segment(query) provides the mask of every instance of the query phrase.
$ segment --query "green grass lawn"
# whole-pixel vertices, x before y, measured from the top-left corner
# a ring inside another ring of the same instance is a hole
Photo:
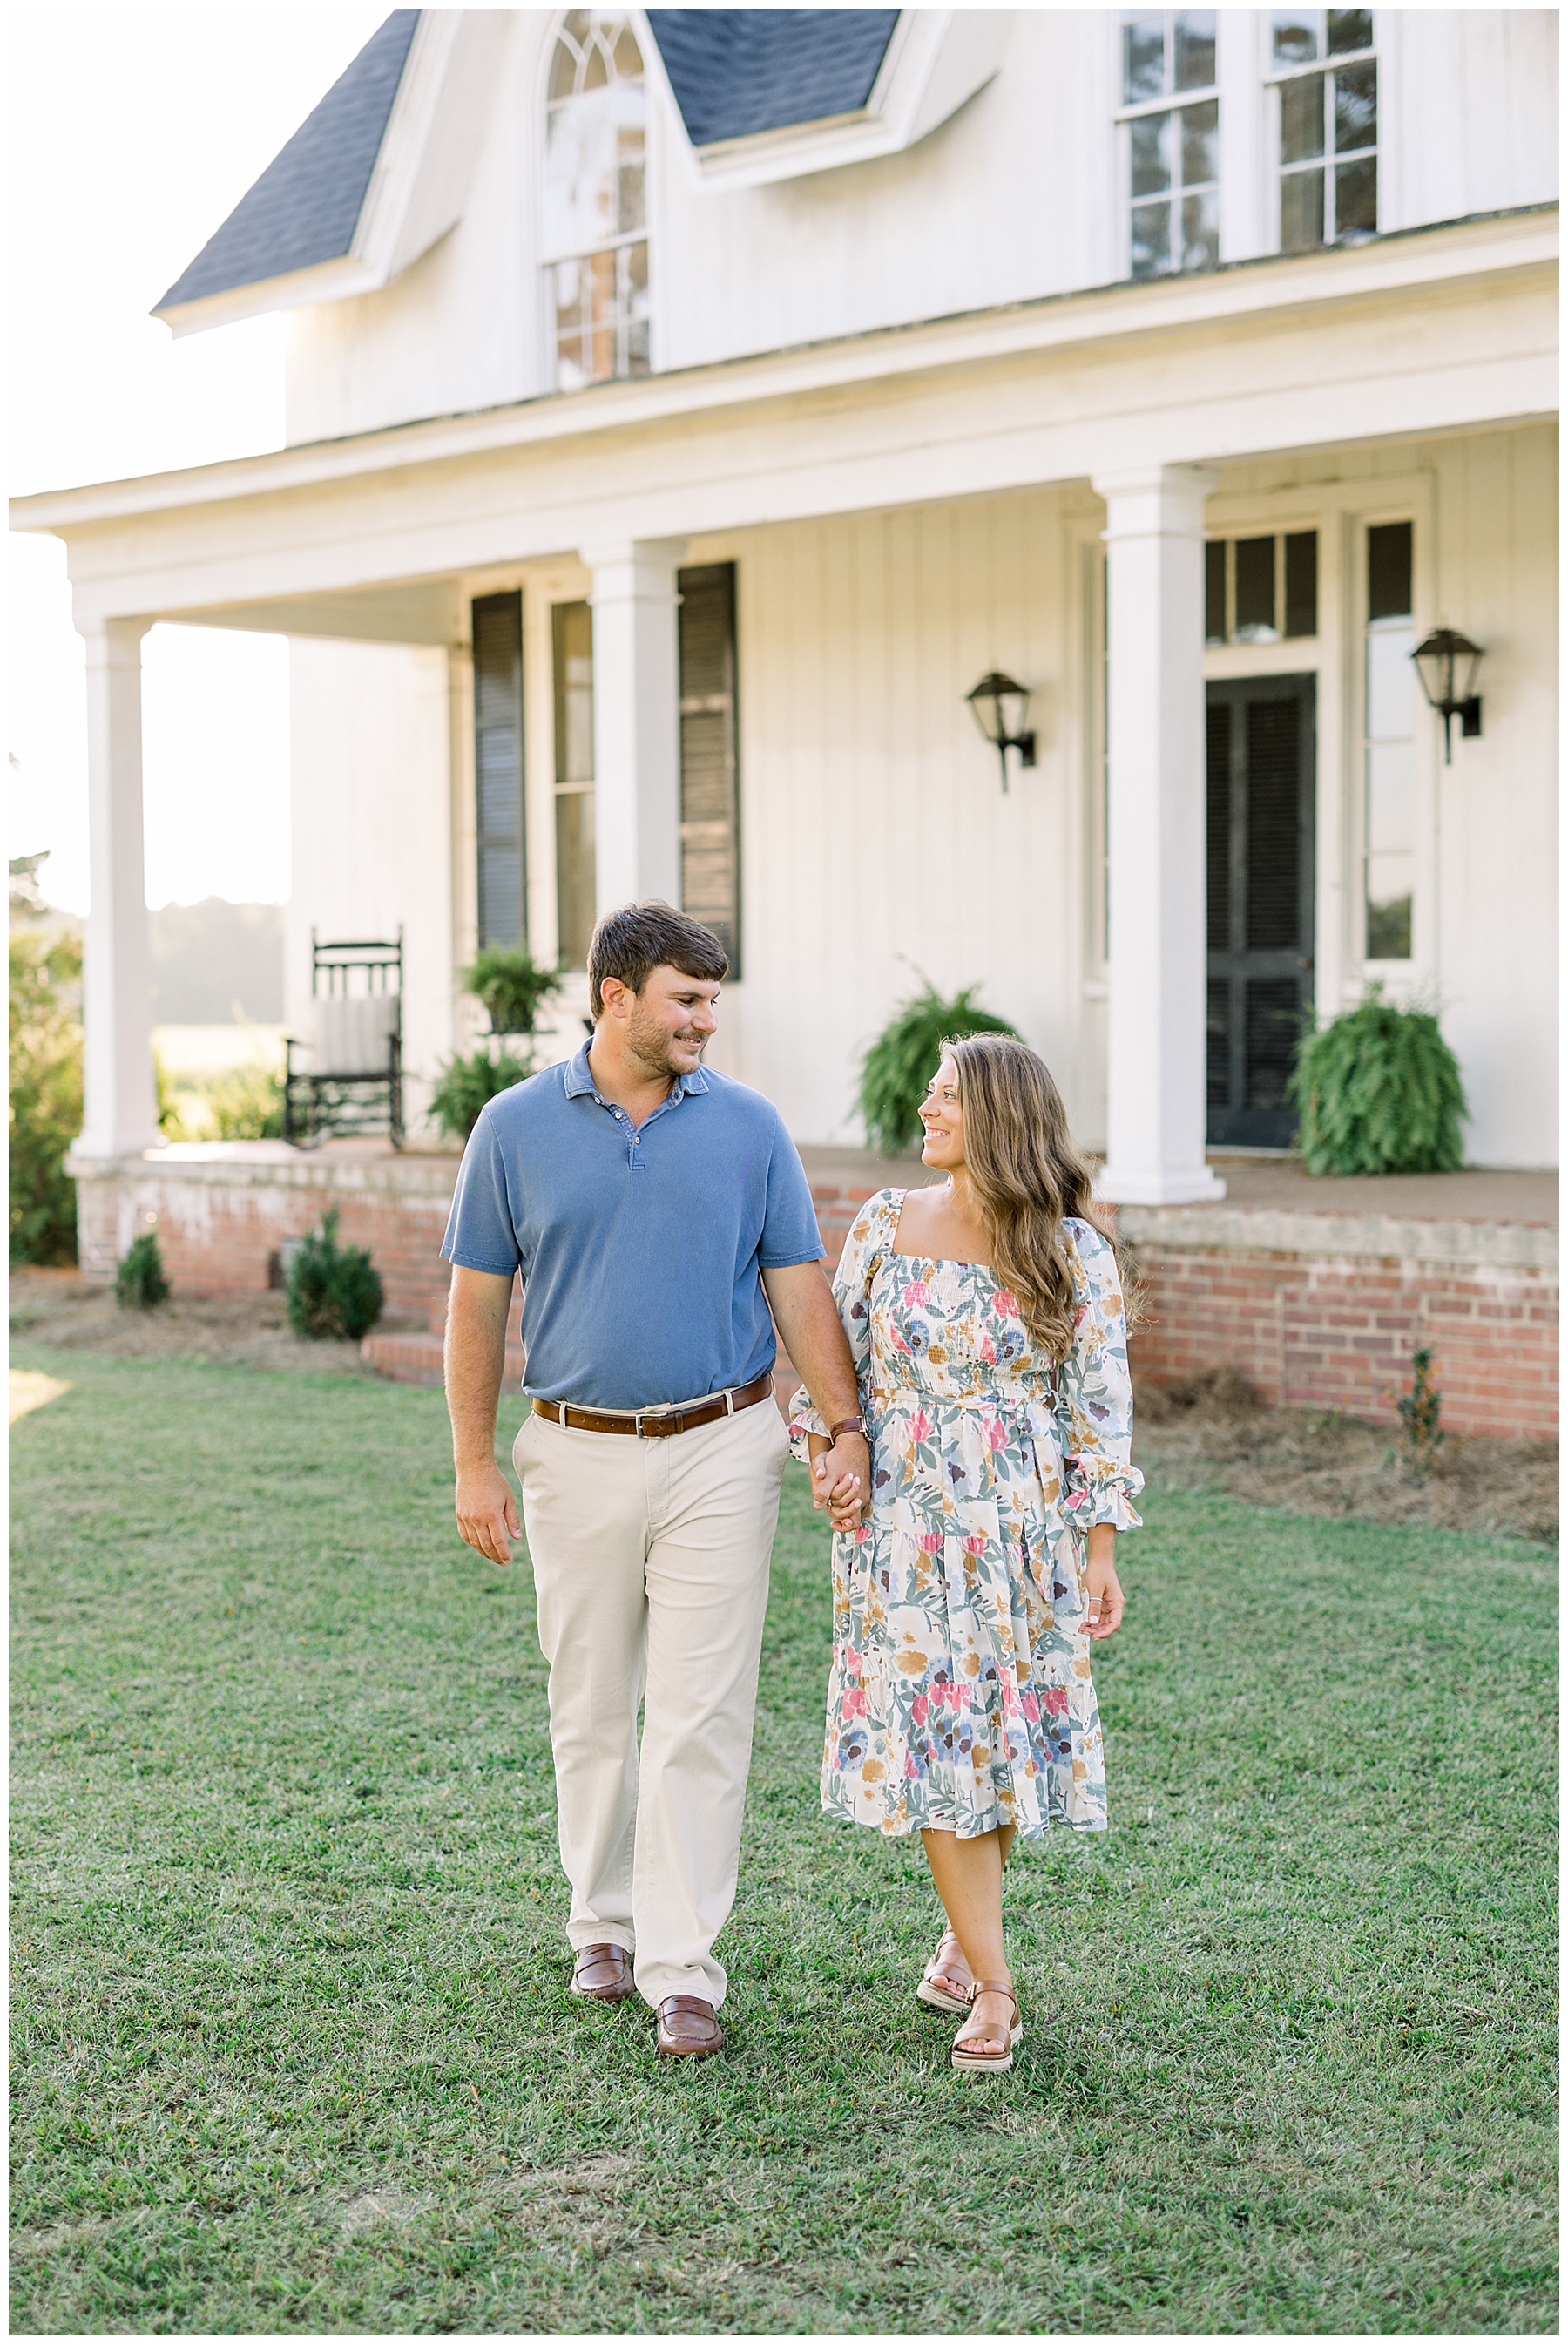
[[[721,1946],[732,1975],[724,2061],[658,2063],[648,2013],[568,2003],[542,1682],[526,1566],[503,1574],[466,1553],[451,1528],[442,1396],[403,1387],[26,1350],[20,1362],[73,1379],[69,1393],[15,1428],[14,2326],[22,2330],[1543,2331],[1553,2328],[1553,1565],[1542,1551],[1442,1534],[1262,1513],[1208,1496],[1158,1496],[1124,1554],[1129,1625],[1097,1662],[1112,1802],[1109,1837],[1021,1850],[1007,1894],[1027,2041],[1009,2080],[953,2076],[947,2022],[912,1999],[937,1914],[919,1850],[823,1823],[815,1792],[829,1627],[824,1542],[792,1471],[777,1557],[739,1904]]]

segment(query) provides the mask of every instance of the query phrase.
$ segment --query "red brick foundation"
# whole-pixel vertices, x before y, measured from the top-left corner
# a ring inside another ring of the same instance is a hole
[[[1557,1437],[1557,1279],[1555,1271],[1449,1267],[1406,1258],[1308,1257],[1265,1252],[1138,1248],[1146,1316],[1131,1346],[1136,1374],[1161,1385],[1222,1366],[1237,1368],[1273,1407],[1332,1409],[1374,1421],[1393,1418],[1399,1398],[1411,1389],[1412,1352],[1431,1347],[1445,1424],[1458,1432],[1550,1440]]]
[[[1137,1262],[1146,1314],[1131,1345],[1135,1376],[1161,1385],[1226,1366],[1241,1371],[1271,1405],[1338,1410],[1372,1420],[1389,1420],[1411,1381],[1412,1352],[1431,1346],[1445,1425],[1456,1432],[1548,1440],[1557,1436],[1557,1230],[1532,1225],[1195,1207],[1121,1209],[1121,1230]],[[137,1230],[155,1222],[166,1270],[176,1288],[192,1294],[238,1295],[266,1288],[285,1241],[317,1227],[326,1206],[337,1206],[341,1240],[369,1248],[387,1287],[387,1317],[371,1341],[384,1370],[438,1381],[437,1345],[448,1273],[438,1254],[457,1167],[456,1157],[328,1149],[306,1155],[272,1142],[176,1149],[116,1165],[76,1165],[83,1275],[106,1280]],[[870,1187],[819,1179],[812,1187],[831,1263]]]

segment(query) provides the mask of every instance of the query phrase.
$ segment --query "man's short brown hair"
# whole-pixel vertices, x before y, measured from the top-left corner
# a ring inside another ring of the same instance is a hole
[[[707,982],[721,981],[728,973],[728,957],[719,939],[710,930],[663,901],[653,900],[620,907],[602,916],[594,929],[588,957],[591,1014],[596,1020],[603,1014],[601,985],[608,977],[620,980],[635,994],[640,992],[650,972],[658,965],[668,965],[689,976]]]

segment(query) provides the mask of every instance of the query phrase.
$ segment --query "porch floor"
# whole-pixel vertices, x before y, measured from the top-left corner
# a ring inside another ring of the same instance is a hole
[[[1228,1185],[1222,1204],[1183,1206],[1183,1213],[1255,1211],[1374,1216],[1402,1219],[1484,1222],[1557,1228],[1559,1221],[1559,1176],[1555,1170],[1473,1168],[1452,1173],[1339,1178],[1310,1177],[1298,1160],[1228,1154],[1211,1150],[1208,1160]],[[921,1185],[932,1177],[916,1156],[883,1157],[871,1150],[803,1147],[799,1153],[811,1181],[870,1192],[884,1186]]]

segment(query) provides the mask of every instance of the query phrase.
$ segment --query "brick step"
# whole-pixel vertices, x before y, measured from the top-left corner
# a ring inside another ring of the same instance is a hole
[[[387,1379],[439,1388],[443,1382],[443,1339],[438,1333],[375,1333],[364,1339],[359,1349],[362,1359]],[[504,1373],[507,1388],[515,1389],[524,1376],[524,1355],[519,1346],[508,1341]]]

